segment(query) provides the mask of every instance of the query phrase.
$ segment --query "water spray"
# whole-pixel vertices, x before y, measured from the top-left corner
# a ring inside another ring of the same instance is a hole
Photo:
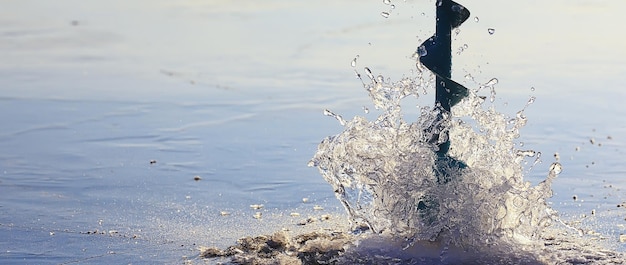
[[[523,155],[518,154],[515,143],[520,130],[525,124],[525,118],[519,117],[511,123],[511,119],[491,108],[485,110],[482,105],[484,99],[451,79],[452,57],[452,32],[470,17],[470,10],[451,0],[436,0],[436,33],[417,48],[420,64],[431,71],[436,77],[435,105],[433,111],[424,108],[419,118],[413,123],[406,123],[402,117],[400,101],[405,97],[428,88],[432,85],[420,76],[419,83],[408,77],[395,83],[380,76],[375,78],[367,67],[366,72],[372,82],[365,85],[375,105],[385,110],[376,120],[371,121],[359,116],[347,121],[330,112],[326,115],[335,116],[345,127],[340,134],[327,137],[321,142],[310,164],[317,167],[349,214],[353,232],[358,233],[368,230],[386,237],[416,251],[422,251],[421,242],[441,249],[439,263],[455,264],[464,262],[449,262],[450,248],[479,253],[481,264],[520,264],[520,262],[492,262],[490,258],[482,259],[482,253],[493,253],[494,257],[506,256],[514,249],[526,250],[545,247],[542,240],[544,230],[552,224],[554,215],[546,200],[552,195],[551,183],[561,171],[560,163],[554,162],[546,179],[536,185],[524,180]],[[452,122],[451,110],[454,105],[456,112],[472,122]],[[539,264],[531,256],[529,264]]]

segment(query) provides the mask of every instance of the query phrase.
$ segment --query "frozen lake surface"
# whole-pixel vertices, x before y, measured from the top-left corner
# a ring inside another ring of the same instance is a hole
[[[0,12],[0,227],[0,264],[143,263],[204,263],[198,257],[200,246],[229,246],[238,238],[295,227],[306,217],[328,214],[341,223],[346,214],[330,188],[315,168],[306,167],[322,138],[343,131],[337,121],[322,114],[328,108],[348,119],[356,114],[374,118],[376,113],[350,63],[357,55],[359,72],[365,65],[383,76],[398,79],[416,69],[411,54],[434,30],[434,2],[426,0],[396,1],[394,10],[380,1],[318,1],[314,3],[293,1],[132,1],[7,1]],[[626,38],[619,34],[624,1],[489,1],[467,0],[461,2],[473,12],[452,44],[463,51],[453,56],[453,78],[471,87],[497,77],[495,108],[512,116],[533,96],[538,99],[524,111],[529,120],[519,139],[525,147],[542,153],[541,160],[525,177],[534,184],[544,179],[557,152],[564,170],[553,183],[554,196],[548,201],[564,221],[586,233],[580,240],[594,240],[609,250],[626,251],[619,235],[626,234],[626,108],[621,103],[626,95]],[[405,107],[405,118],[418,114],[418,108]],[[415,102],[406,105],[430,103],[432,93]],[[380,14],[391,10],[388,18]],[[363,106],[373,111],[364,114]],[[261,210],[249,207],[262,204]],[[470,74],[475,82],[463,77]]]

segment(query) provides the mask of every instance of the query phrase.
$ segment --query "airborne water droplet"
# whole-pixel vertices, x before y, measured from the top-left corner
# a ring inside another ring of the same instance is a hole
[[[351,62],[351,67],[354,67],[352,68],[356,67],[356,64],[357,58],[355,57]]]
[[[495,33],[495,29],[493,28],[489,28],[488,31],[489,34],[492,35]]]
[[[474,19],[475,22],[479,22],[479,17],[476,16]]]
[[[423,57],[427,55],[427,50],[425,46],[424,45],[420,45],[422,46],[419,46],[417,50],[417,54],[421,57]]]
[[[522,121],[527,119],[523,112],[523,110],[521,110],[517,112],[516,115],[517,120],[521,120]]]
[[[560,163],[556,162],[554,162],[550,167],[550,175],[555,175],[555,176],[561,173],[562,171],[562,167]]]
[[[390,5],[391,4],[391,0],[383,0],[383,3],[387,5]]]
[[[384,77],[382,75],[378,75],[376,78],[376,82],[379,83],[383,83],[384,81]]]
[[[485,85],[486,86],[491,87],[497,84],[498,84],[499,80],[497,78],[493,78],[489,80]]]
[[[348,123],[339,115],[327,109],[325,109],[323,113],[327,116],[333,117],[338,120],[341,125],[344,126]]]
[[[388,18],[390,16],[389,12],[381,12],[381,16],[385,18]]]
[[[489,88],[490,90],[490,102],[494,103],[496,96],[495,85],[499,82],[497,78],[493,78],[488,81],[488,82],[481,86],[481,88]]]
[[[375,81],[374,77],[371,71],[368,67],[365,67],[364,70],[365,70],[367,75],[370,79],[371,81]]]

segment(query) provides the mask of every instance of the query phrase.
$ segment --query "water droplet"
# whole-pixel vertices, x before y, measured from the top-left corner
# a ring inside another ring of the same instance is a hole
[[[338,120],[341,125],[344,126],[348,123],[339,115],[327,109],[325,109],[323,113],[324,113],[325,116],[328,116],[333,117]]]
[[[417,50],[417,54],[421,57],[422,57],[426,56],[428,52],[427,51],[426,47],[424,45],[420,45],[422,46],[419,46]]]
[[[476,16],[474,19],[475,22],[479,22],[479,17]]]
[[[474,81],[474,77],[470,74],[466,74],[465,77],[466,79]]]
[[[488,31],[489,34],[492,35],[495,33],[495,29],[493,28],[489,28]]]
[[[499,80],[497,78],[493,78],[489,80],[485,85],[485,86],[490,87],[494,86],[494,85],[498,84]]]
[[[261,209],[265,206],[262,204],[252,204],[251,206],[250,204],[250,208],[254,209],[256,210]]]
[[[371,81],[375,81],[374,77],[371,71],[368,67],[365,67],[364,70],[365,70],[368,77],[368,79],[369,77]]]
[[[390,16],[389,12],[381,12],[381,16],[385,18],[388,18]]]
[[[455,12],[460,13],[464,10],[464,7],[460,5],[456,4],[454,4],[451,8],[451,10]]]
[[[557,175],[561,173],[562,171],[562,167],[560,163],[556,162],[554,162],[550,167],[550,174],[553,175],[551,174]]]
[[[384,77],[382,75],[378,75],[376,78],[376,82],[379,83],[384,83]]]
[[[386,5],[390,5],[391,4],[391,0],[383,0],[383,3]]]
[[[369,109],[367,107],[363,106],[363,110],[367,115],[369,113]]]
[[[463,44],[459,49],[458,55],[459,54],[465,50],[468,49],[469,46],[467,44]]]
[[[390,7],[391,9],[395,9],[395,5],[393,4],[391,4]]]
[[[352,68],[356,67],[356,64],[357,58],[355,57],[351,62],[351,67],[354,67]]]
[[[496,97],[496,92],[494,88],[492,87],[491,86],[490,97],[490,102],[493,103],[495,101]]]
[[[518,150],[517,152],[517,156],[528,157],[533,157],[537,154],[536,153],[534,150]]]
[[[535,96],[531,96],[527,103],[527,105],[533,104],[535,102],[536,98]]]
[[[531,91],[535,91],[535,87],[531,87],[531,89],[530,87]]]

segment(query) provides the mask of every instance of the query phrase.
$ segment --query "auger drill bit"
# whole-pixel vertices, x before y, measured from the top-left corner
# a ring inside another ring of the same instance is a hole
[[[424,42],[418,49],[419,59],[422,65],[423,65],[436,75],[436,87],[435,106],[439,111],[436,128],[430,128],[435,132],[431,141],[435,143],[438,147],[437,154],[439,158],[444,158],[450,147],[450,140],[439,141],[440,134],[447,134],[443,126],[441,121],[450,116],[451,107],[455,105],[468,95],[468,89],[451,79],[451,36],[452,30],[458,27],[469,18],[470,14],[469,10],[463,6],[451,0],[437,0],[436,3],[436,34]]]

